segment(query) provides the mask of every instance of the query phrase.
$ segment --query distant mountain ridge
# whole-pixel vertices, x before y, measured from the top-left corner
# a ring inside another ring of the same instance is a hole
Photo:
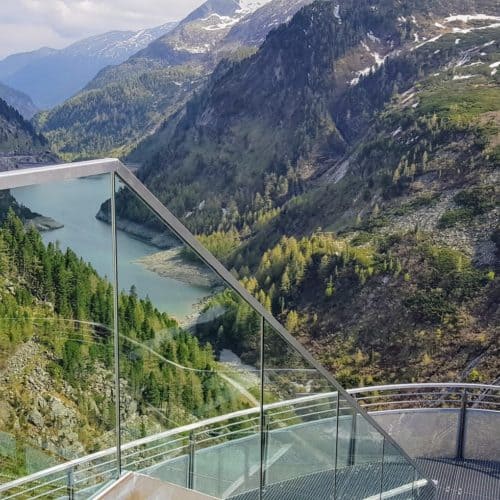
[[[30,97],[26,94],[22,92],[16,90],[0,82],[0,98],[7,102],[11,106],[15,108],[25,119],[30,120],[39,110],[35,105]]]
[[[157,129],[161,123],[178,110],[195,90],[199,88],[221,59],[227,58],[238,59],[254,52],[264,40],[270,30],[289,20],[294,13],[313,0],[239,0],[209,0],[180,22],[176,28],[153,42],[121,64],[104,68],[81,92],[54,109],[36,117],[37,125],[58,148],[59,152],[69,158],[86,158],[106,155],[123,156],[142,139]]]
[[[243,18],[252,14],[272,0],[208,0],[179,23],[175,29],[154,41],[144,49],[136,54],[133,58],[142,58],[157,59],[169,64],[177,64],[200,59],[216,49],[217,45],[223,40],[233,26],[239,23]],[[296,3],[292,0],[291,4]]]
[[[118,64],[124,61],[133,54],[145,47],[155,39],[163,35],[175,27],[177,23],[168,23],[151,29],[144,29],[136,32],[130,31],[113,31],[84,39],[60,50],[44,48],[31,52],[11,55],[0,62],[0,80],[11,87],[28,94],[39,108],[45,109],[50,108],[62,102],[80,90],[105,66]]]

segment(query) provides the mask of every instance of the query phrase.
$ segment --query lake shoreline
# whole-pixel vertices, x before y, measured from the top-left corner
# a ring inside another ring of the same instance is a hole
[[[85,261],[90,263],[100,276],[109,280],[113,275],[112,244],[113,240],[109,221],[96,216],[109,193],[109,178],[105,176],[64,181],[48,184],[22,187],[12,190],[12,194],[18,202],[28,208],[35,217],[43,214],[53,220],[41,219],[37,223],[48,229],[40,233],[45,244],[57,244],[64,252],[68,247]],[[118,264],[118,279],[119,289],[126,291],[135,285],[139,298],[149,298],[154,306],[172,317],[177,318],[184,324],[193,322],[193,312],[197,317],[200,308],[197,304],[212,293],[211,288],[196,286],[197,281],[186,275],[184,282],[173,280],[151,271],[137,261],[160,250],[140,234],[119,230],[117,236]],[[178,239],[163,239],[163,244],[168,243],[169,247],[179,245]],[[119,226],[129,230],[120,222]],[[63,226],[56,230],[56,226]]]
[[[142,257],[135,261],[147,269],[163,277],[167,277],[185,284],[207,289],[215,287],[220,282],[210,269],[206,268],[201,264],[187,261],[182,255],[183,247],[175,247]]]

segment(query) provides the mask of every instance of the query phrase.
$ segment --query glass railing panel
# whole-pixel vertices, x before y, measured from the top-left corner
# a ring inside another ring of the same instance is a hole
[[[116,197],[118,238],[119,319],[121,396],[121,433],[124,470],[136,470],[192,489],[223,498],[257,488],[259,484],[260,456],[259,414],[260,408],[260,373],[259,369],[261,324],[258,314],[234,292],[127,186],[118,180]],[[184,436],[182,442],[171,443],[173,436],[160,437],[164,433],[175,429]],[[251,419],[227,416],[240,411],[251,411]],[[182,428],[189,425],[194,427],[184,433]],[[104,205],[102,211],[109,212],[109,205]]]
[[[339,404],[336,476],[336,499],[342,499],[351,500],[368,498],[380,494],[382,481],[384,437],[352,404],[352,402],[343,396],[339,396]]]
[[[462,440],[463,440],[462,457],[467,460],[480,460],[500,463],[500,430],[499,426],[500,394],[500,388],[490,389],[467,389],[466,394],[462,393],[462,407],[460,412],[459,421],[462,425],[457,426],[463,431]],[[456,450],[459,451],[459,445]],[[460,431],[458,435],[460,438]]]
[[[258,492],[260,476],[260,409],[253,409],[240,416],[228,417],[227,419],[196,430],[192,435],[193,446],[196,450],[194,457],[194,489],[205,492],[218,498],[231,498],[249,494]]]
[[[35,489],[24,496],[36,496],[35,491],[43,492],[46,498],[61,496],[61,490],[69,488],[75,492],[99,485],[117,476],[113,337],[112,234],[110,225],[95,218],[102,201],[111,195],[111,176],[105,175],[23,187],[0,194],[0,435],[0,497],[5,483],[25,477],[26,484],[18,484],[17,491]],[[87,455],[105,451],[106,463],[105,469],[85,471],[84,464],[64,469],[65,464],[86,460]],[[54,467],[61,471],[32,481],[29,476]]]
[[[337,431],[337,390],[331,384],[275,331],[269,324],[265,322],[264,329],[263,376],[264,401],[263,444],[263,498],[273,498],[277,491],[288,493],[301,491],[305,495],[308,491],[311,498],[331,498],[335,490],[336,439]]]
[[[417,472],[413,464],[409,462],[393,444],[386,440],[384,444],[383,469],[382,480],[382,492],[388,497],[398,500],[404,500],[413,498],[414,492],[414,488],[419,486],[418,480],[421,479],[415,476]]]

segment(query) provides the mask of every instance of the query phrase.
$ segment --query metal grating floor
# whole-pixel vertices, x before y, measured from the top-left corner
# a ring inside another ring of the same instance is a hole
[[[262,498],[266,500],[342,500],[364,499],[373,495],[378,496],[382,486],[381,481],[382,464],[364,464],[338,470],[336,476],[333,471],[324,471],[269,485],[265,489]],[[397,464],[385,464],[387,476],[383,486],[386,491],[412,480],[412,478],[407,477],[409,467],[402,467]],[[232,497],[233,500],[258,500],[259,496],[257,491],[254,490]],[[395,496],[399,500],[408,499],[412,497],[411,493]],[[423,494],[420,498],[424,499]]]
[[[429,477],[437,481],[438,493],[438,500],[500,500],[500,463],[488,461],[470,460],[457,461],[452,459],[419,459],[418,462],[422,471]]]
[[[437,481],[437,500],[500,500],[500,463],[485,461],[457,461],[449,459],[418,459],[418,463],[421,469],[430,478]],[[264,500],[333,500],[335,488],[335,474],[331,471],[326,471],[267,486],[263,496]],[[372,465],[365,465],[337,471],[337,499],[347,500],[362,499],[377,493],[380,486],[380,468]],[[260,497],[256,491],[250,491],[231,498],[239,500],[256,500]],[[391,475],[395,480],[395,486],[401,478],[402,469],[393,464],[393,470]],[[411,494],[397,496],[397,500],[411,498]],[[384,490],[390,490],[393,485],[385,483]],[[426,493],[422,492],[417,498],[426,498]]]

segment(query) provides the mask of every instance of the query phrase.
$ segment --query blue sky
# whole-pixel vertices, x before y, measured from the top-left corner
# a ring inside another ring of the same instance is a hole
[[[13,53],[32,50],[45,46],[61,48],[87,36],[101,33],[111,30],[133,30],[160,25],[167,21],[180,20],[196,7],[202,4],[204,0],[0,0],[0,59]]]

